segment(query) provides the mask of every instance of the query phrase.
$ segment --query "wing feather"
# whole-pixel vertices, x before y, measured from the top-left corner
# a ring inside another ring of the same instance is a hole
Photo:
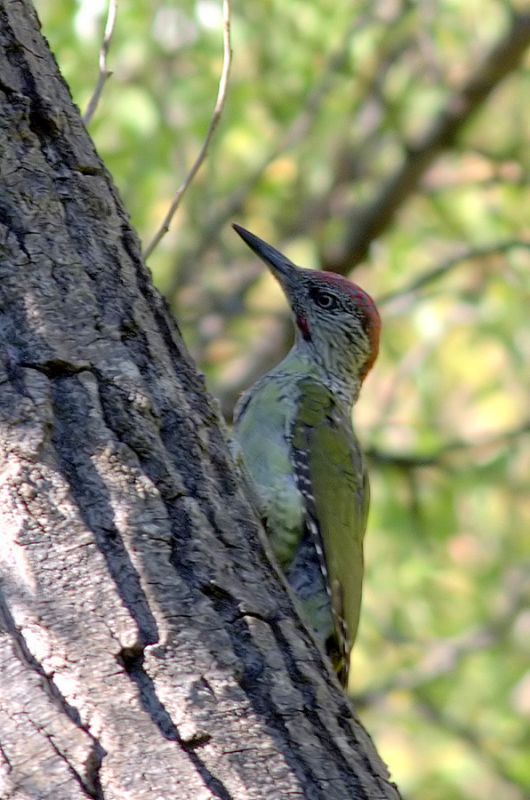
[[[295,464],[298,488],[304,499],[307,526],[319,558],[322,572],[333,611],[337,654],[333,653],[333,642],[329,647],[342,680],[346,682],[349,663],[349,654],[357,633],[361,600],[363,572],[363,542],[369,497],[367,478],[359,445],[354,435],[350,418],[339,407],[330,391],[323,384],[311,379],[304,379],[299,387],[301,400],[292,435],[292,456]]]

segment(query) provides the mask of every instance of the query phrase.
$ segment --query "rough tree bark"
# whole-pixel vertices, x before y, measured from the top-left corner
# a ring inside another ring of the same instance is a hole
[[[0,794],[2,798],[102,799],[183,798],[398,798],[384,767],[293,607],[269,560],[257,524],[238,486],[216,410],[185,349],[173,319],[152,284],[120,200],[86,133],[40,32],[29,0],[0,0],[0,177],[0,536]]]

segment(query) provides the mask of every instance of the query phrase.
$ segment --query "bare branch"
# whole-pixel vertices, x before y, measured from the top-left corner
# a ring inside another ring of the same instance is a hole
[[[465,262],[484,259],[490,256],[502,254],[510,250],[518,248],[530,250],[530,242],[522,240],[510,240],[495,243],[481,247],[472,247],[455,256],[450,257],[428,270],[400,289],[393,291],[381,296],[377,300],[377,304],[381,306],[403,297],[412,295],[429,284],[445,276],[457,266]]]
[[[449,98],[446,106],[420,140],[407,146],[405,158],[394,174],[390,176],[373,200],[363,210],[354,209],[351,214],[345,240],[340,252],[326,257],[325,261],[329,269],[341,273],[345,273],[365,258],[371,243],[389,227],[398,211],[411,194],[415,192],[421,179],[434,160],[444,150],[452,146],[463,128],[499,83],[516,68],[530,43],[530,13],[513,14],[510,28],[507,34],[492,50],[483,63],[461,88]]]
[[[212,116],[204,142],[190,170],[179,187],[161,226],[143,254],[145,259],[149,257],[158,245],[161,240],[168,231],[174,216],[186,191],[191,184],[207,155],[209,146],[222,114],[226,100],[229,76],[232,60],[231,35],[230,29],[231,19],[231,9],[230,0],[223,0],[223,63],[219,82],[217,98]]]
[[[460,451],[488,448],[511,442],[530,432],[530,419],[526,419],[518,426],[504,432],[497,433],[492,436],[478,439],[474,441],[456,440],[448,442],[439,448],[436,452],[423,455],[419,453],[394,453],[383,451],[378,448],[373,447],[365,449],[366,455],[373,461],[380,464],[385,464],[404,469],[412,469],[420,467],[442,466],[447,456]]]
[[[97,82],[93,93],[90,99],[83,117],[84,123],[87,127],[90,123],[99,103],[104,87],[107,81],[113,73],[108,69],[107,62],[107,58],[111,43],[117,18],[118,4],[118,0],[109,0],[107,17],[102,45],[99,54],[99,73]]]

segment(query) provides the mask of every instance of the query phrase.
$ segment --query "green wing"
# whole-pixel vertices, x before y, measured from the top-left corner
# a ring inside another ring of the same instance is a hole
[[[300,384],[300,405],[293,431],[292,444],[293,458],[296,462],[299,479],[298,487],[304,497],[308,526],[315,538],[315,545],[324,555],[322,570],[327,580],[334,615],[338,653],[331,653],[342,682],[346,683],[349,664],[349,654],[358,630],[363,578],[363,543],[369,499],[368,483],[360,449],[354,435],[350,418],[338,407],[332,394],[322,383],[306,378]]]

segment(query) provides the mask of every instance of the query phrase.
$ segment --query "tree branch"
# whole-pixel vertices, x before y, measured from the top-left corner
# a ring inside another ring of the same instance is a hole
[[[452,146],[463,128],[501,81],[516,68],[530,43],[530,13],[513,14],[509,32],[492,50],[483,63],[462,88],[451,96],[445,108],[420,140],[407,146],[404,160],[395,173],[391,175],[371,202],[362,210],[354,209],[349,218],[346,236],[340,252],[326,256],[325,262],[329,269],[344,274],[365,258],[371,243],[389,227],[400,208],[417,187],[425,172],[442,151]]]
[[[107,81],[113,73],[107,66],[107,57],[111,44],[117,17],[118,5],[118,0],[109,0],[107,17],[102,45],[99,54],[99,73],[97,82],[93,93],[90,99],[83,117],[84,124],[88,127],[97,108],[105,85]]]
[[[227,95],[228,83],[232,60],[231,37],[230,29],[231,21],[231,9],[230,0],[223,0],[223,63],[219,82],[217,98],[212,116],[204,142],[190,170],[179,187],[161,226],[145,250],[143,256],[147,260],[164,236],[168,231],[174,216],[186,191],[189,187],[205,159],[214,133],[219,123],[224,107]]]
[[[448,258],[430,269],[426,270],[408,284],[394,291],[382,295],[377,298],[378,306],[386,305],[397,299],[415,294],[426,286],[444,277],[456,267],[465,262],[485,259],[491,256],[499,255],[518,248],[530,250],[530,242],[519,240],[509,240],[509,241],[493,243],[482,247],[471,247],[456,255]]]
[[[455,440],[447,443],[431,454],[411,453],[394,453],[374,447],[366,448],[365,452],[368,458],[376,463],[393,466],[402,469],[412,469],[421,467],[442,466],[447,457],[457,452],[492,447],[511,442],[530,432],[530,418],[511,430],[497,433],[490,437],[486,437],[475,441]]]

